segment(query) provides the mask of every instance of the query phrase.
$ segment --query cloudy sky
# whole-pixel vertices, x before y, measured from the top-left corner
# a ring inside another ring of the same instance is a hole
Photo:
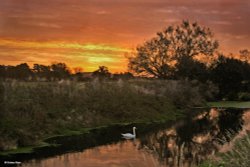
[[[123,71],[127,69],[125,54],[142,42],[154,36],[157,32],[170,25],[178,24],[183,20],[197,21],[201,25],[206,26],[211,28],[220,43],[220,50],[226,53],[232,52],[237,54],[240,49],[250,49],[250,0],[174,0],[176,1],[168,0],[1,0],[0,7],[0,64],[6,64],[13,65],[24,62],[32,63],[48,64],[55,62],[64,62],[71,67],[81,67],[86,71],[93,71],[100,65],[108,66],[110,70],[114,72]]]

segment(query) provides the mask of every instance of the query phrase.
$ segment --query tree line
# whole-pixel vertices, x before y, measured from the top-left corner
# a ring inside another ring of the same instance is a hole
[[[21,64],[14,66],[6,65],[8,66],[2,65],[0,65],[0,77],[3,79],[15,79],[27,81],[27,80],[31,80],[37,78],[43,78],[47,80],[52,80],[53,78],[64,79],[62,78],[67,78],[69,77],[71,73],[69,69],[65,63],[55,63],[51,65],[47,66],[48,65],[34,64],[32,69],[31,69],[27,63],[21,63]]]
[[[132,73],[129,72],[119,73],[112,74],[106,66],[101,66],[96,70],[92,72],[83,72],[82,68],[77,68],[71,69],[64,63],[54,63],[50,65],[34,64],[32,69],[31,69],[27,63],[22,63],[15,66],[5,65],[0,65],[0,79],[4,80],[9,79],[14,79],[24,81],[56,81],[64,79],[68,79],[73,80],[75,79],[79,81],[84,81],[88,80],[92,78],[98,78],[102,80],[105,79],[129,79],[134,77]],[[90,75],[85,75],[85,74],[89,74]]]

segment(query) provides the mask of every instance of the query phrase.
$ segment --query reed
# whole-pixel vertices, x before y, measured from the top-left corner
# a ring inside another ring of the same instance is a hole
[[[247,135],[241,138],[236,139],[231,150],[228,151],[224,153],[218,154],[218,156],[219,160],[209,160],[205,162],[198,166],[201,167],[249,167],[250,161],[250,134],[248,133]],[[231,133],[233,132],[228,132],[228,136],[230,137],[235,136]]]

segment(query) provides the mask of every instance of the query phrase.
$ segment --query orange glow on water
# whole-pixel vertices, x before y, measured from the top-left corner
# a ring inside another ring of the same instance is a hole
[[[53,158],[49,158],[43,161],[33,161],[28,164],[22,164],[22,166],[27,167],[35,166],[44,167],[54,167],[58,166],[63,167],[71,166],[78,167],[101,167],[99,166],[106,167],[131,167],[129,166],[136,167],[142,166],[145,167],[163,167],[153,156],[153,155],[137,148],[138,142],[125,141],[118,144],[114,144],[107,146],[101,146],[91,149],[85,150],[84,152],[67,154]]]

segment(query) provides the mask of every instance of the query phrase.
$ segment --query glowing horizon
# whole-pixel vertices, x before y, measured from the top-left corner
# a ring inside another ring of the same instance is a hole
[[[53,41],[47,42],[28,41],[6,40],[0,40],[0,47],[3,47],[11,49],[14,48],[22,51],[15,52],[20,55],[25,54],[31,55],[26,57],[21,63],[28,63],[30,66],[36,63],[42,62],[40,64],[48,65],[55,62],[62,62],[67,64],[70,68],[79,67],[84,68],[84,71],[92,71],[96,70],[99,66],[108,64],[113,63],[126,62],[124,54],[130,52],[131,50],[124,47],[124,48],[117,46],[105,44],[82,43],[74,42]],[[125,69],[118,69],[114,65],[113,68],[111,67],[112,72],[121,72],[126,71],[126,67],[122,67]],[[39,58],[46,56],[52,55],[53,53],[53,58],[51,59],[46,58],[45,60],[39,60]],[[71,62],[66,59],[70,56],[74,57],[75,60],[80,63],[75,62]],[[29,53],[23,52],[23,49],[29,49]],[[119,64],[119,68],[125,64]],[[37,58],[31,56],[33,55],[37,55]],[[16,61],[14,64],[7,64],[10,65],[16,65]],[[80,61],[84,59],[84,63]],[[31,58],[35,61],[31,61],[30,59]],[[88,66],[86,67],[86,63]]]

